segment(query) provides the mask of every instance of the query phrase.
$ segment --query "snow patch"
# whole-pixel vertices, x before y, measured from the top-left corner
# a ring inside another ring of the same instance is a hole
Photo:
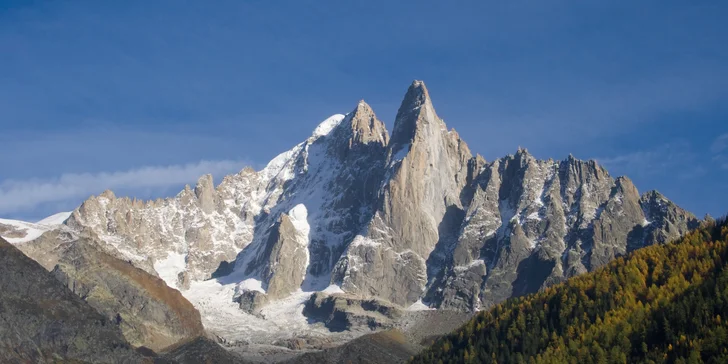
[[[354,239],[350,245],[350,247],[366,246],[375,247],[381,245],[380,243],[373,240],[367,237],[365,237],[361,235],[357,235]]]
[[[293,225],[299,233],[307,239],[310,231],[310,226],[307,220],[308,216],[308,211],[304,204],[298,204],[289,211],[288,214]]]
[[[185,270],[186,266],[186,255],[174,252],[169,252],[166,258],[158,261],[154,262],[153,266],[159,277],[163,279],[169,287],[178,288],[177,283],[179,274]]]
[[[244,280],[236,285],[236,292],[241,293],[247,291],[257,291],[264,294],[267,292],[263,288],[262,281],[254,278],[249,278]]]
[[[333,284],[321,291],[321,292],[329,294],[334,294],[338,293],[343,294],[346,292],[344,291],[343,291],[339,285]]]
[[[420,298],[419,300],[414,303],[408,307],[407,307],[406,311],[420,311],[431,310],[435,310],[435,308],[432,308],[424,304]]]
[[[466,265],[462,265],[456,266],[452,269],[456,272],[459,273],[467,270],[473,267],[480,265],[485,265],[485,264],[484,260],[480,259],[476,259]]]
[[[303,147],[303,143],[300,143],[290,150],[278,155],[269,162],[264,169],[259,172],[264,181],[270,181],[277,177],[282,182],[288,181],[294,177],[293,168],[290,162],[299,154]]]

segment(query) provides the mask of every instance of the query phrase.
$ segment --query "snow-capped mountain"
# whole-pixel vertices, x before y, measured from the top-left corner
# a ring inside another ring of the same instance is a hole
[[[0,235],[10,243],[17,244],[33,240],[37,238],[47,231],[52,230],[60,226],[63,222],[69,218],[72,212],[62,212],[50,216],[34,223],[27,222],[16,220],[0,219]]]
[[[698,223],[694,217],[655,191],[640,196],[631,181],[624,177],[614,179],[594,161],[580,161],[570,156],[560,161],[535,159],[525,149],[491,162],[472,155],[466,143],[438,117],[424,83],[416,80],[409,88],[396,117],[391,137],[372,109],[363,100],[347,115],[335,115],[322,122],[306,140],[276,157],[260,172],[247,168],[237,174],[226,176],[216,188],[211,175],[202,176],[193,190],[189,185],[175,197],[148,202],[116,197],[110,191],[88,199],[64,221],[66,230],[96,239],[116,255],[161,278],[184,293],[202,312],[204,321],[225,324],[238,314],[230,310],[264,314],[273,301],[299,308],[303,298],[315,291],[342,292],[360,297],[381,299],[403,307],[434,307],[469,311],[480,309],[513,296],[529,293],[595,268],[634,249],[675,238]]]

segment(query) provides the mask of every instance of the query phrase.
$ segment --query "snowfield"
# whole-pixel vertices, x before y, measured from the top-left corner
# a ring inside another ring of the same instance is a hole
[[[12,244],[19,244],[33,240],[39,237],[44,233],[57,227],[70,217],[73,212],[61,212],[48,217],[35,223],[31,223],[17,220],[4,219],[0,219],[0,225],[10,226],[13,233],[8,232],[3,235],[3,238]],[[16,234],[25,236],[19,237],[14,237]]]

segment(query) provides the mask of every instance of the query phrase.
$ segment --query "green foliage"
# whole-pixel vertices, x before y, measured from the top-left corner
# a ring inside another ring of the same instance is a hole
[[[615,260],[604,267],[533,295],[512,299],[479,314],[455,332],[435,342],[433,346],[411,360],[416,363],[569,363],[580,364],[605,363],[728,363],[728,252],[728,223],[724,221],[709,221],[672,244],[647,247]]]

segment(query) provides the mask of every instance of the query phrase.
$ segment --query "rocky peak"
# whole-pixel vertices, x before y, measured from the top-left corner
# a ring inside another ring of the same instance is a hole
[[[448,131],[444,123],[437,116],[424,83],[416,80],[408,89],[398,112],[388,150],[387,169],[382,182],[374,214],[363,234],[352,242],[343,258],[338,262],[334,282],[341,283],[343,289],[362,294],[378,290],[380,296],[398,304],[412,304],[423,293],[427,276],[426,262],[437,245],[447,245],[457,230],[463,207],[462,200],[463,190],[468,181],[470,160],[472,156],[467,146],[455,131]],[[396,276],[399,281],[386,283],[386,288],[380,288],[381,282],[370,275],[360,273],[366,270],[377,270],[388,279]]]
[[[435,124],[439,130],[441,122],[434,110],[430,97],[424,82],[415,80],[411,85],[407,91],[396,116],[391,141],[392,148],[395,153],[403,146],[413,141],[417,132],[422,126],[422,124]]]
[[[215,209],[215,192],[213,178],[211,174],[206,174],[199,178],[196,186],[194,192],[198,199],[202,211],[209,214]]]
[[[640,205],[644,213],[644,224],[647,229],[648,240],[661,243],[667,242],[680,236],[687,229],[692,229],[698,226],[699,222],[695,216],[681,208],[657,191],[653,190],[643,194],[639,200]]]
[[[646,202],[648,202],[658,204],[661,202],[665,202],[669,200],[657,190],[652,190],[650,191],[645,192],[641,198]]]
[[[389,142],[389,135],[383,122],[379,120],[370,106],[365,101],[361,100],[353,111],[347,114],[343,120],[332,132],[331,141],[325,141],[329,146],[329,150],[340,159],[344,159],[350,156],[352,150],[356,150],[353,157],[356,158],[360,157],[364,154],[371,154],[380,155],[384,152]]]
[[[350,115],[350,126],[353,134],[350,143],[358,143],[367,144],[371,142],[375,142],[385,146],[389,143],[389,137],[384,123],[379,120],[369,105],[362,99]]]
[[[616,188],[622,192],[633,196],[637,196],[639,199],[639,194],[636,187],[633,183],[628,177],[624,176],[620,176],[615,180],[615,184]]]
[[[112,200],[116,199],[116,197],[113,191],[107,189],[99,195],[99,197],[109,199],[107,200]]]

